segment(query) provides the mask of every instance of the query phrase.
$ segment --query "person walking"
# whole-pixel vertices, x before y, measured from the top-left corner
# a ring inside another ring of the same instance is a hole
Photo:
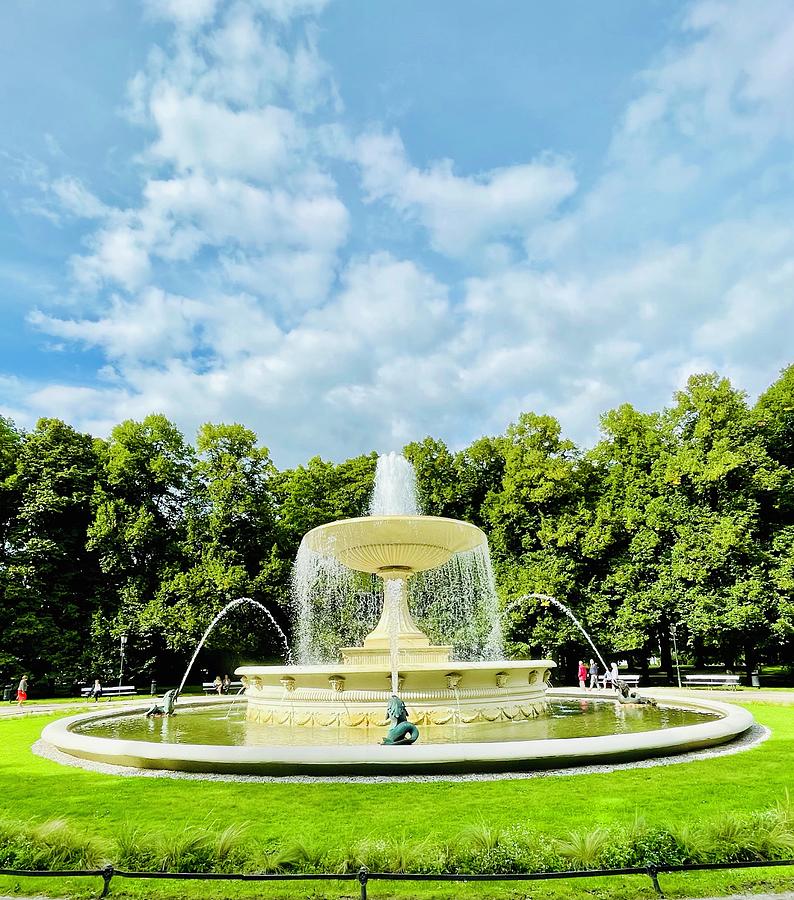
[[[580,689],[585,689],[586,685],[588,672],[588,668],[582,660],[579,660],[578,665],[578,680]]]
[[[618,684],[619,674],[618,665],[616,661],[611,664],[611,669],[609,673],[609,678],[611,685],[612,689],[617,689]]]
[[[599,673],[598,663],[591,658],[589,662],[590,689],[598,689],[598,671]]]
[[[22,708],[24,703],[27,699],[28,682],[28,678],[27,674],[24,674],[19,683],[17,691],[17,703],[19,708]]]

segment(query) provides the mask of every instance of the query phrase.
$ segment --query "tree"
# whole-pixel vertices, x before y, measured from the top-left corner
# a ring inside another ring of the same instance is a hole
[[[93,495],[94,518],[89,530],[89,547],[97,553],[105,576],[105,599],[102,610],[93,623],[96,653],[109,666],[115,657],[117,639],[121,633],[130,633],[129,652],[132,666],[151,673],[164,643],[157,621],[145,608],[156,598],[162,582],[175,573],[187,568],[184,550],[186,531],[186,513],[194,453],[176,426],[163,416],[152,414],[140,422],[128,420],[115,427],[101,453],[103,476]]]
[[[98,479],[98,455],[96,441],[56,419],[41,419],[32,432],[19,438],[4,433],[2,463],[7,470],[16,452],[14,472],[4,480],[6,490],[17,497],[18,504],[7,521],[3,570],[3,608],[6,619],[3,636],[2,659],[6,667],[30,672],[34,679],[66,682],[82,678],[92,671],[89,635],[92,617],[98,606],[100,571],[96,555],[86,547],[86,536],[91,517],[91,498]]]
[[[194,646],[214,615],[231,599],[246,595],[272,606],[269,569],[274,541],[275,511],[271,485],[276,473],[267,448],[257,446],[257,436],[240,424],[206,424],[199,429],[196,446],[198,457],[191,473],[184,548],[186,568],[174,571],[161,583],[154,602],[147,605],[144,614],[150,627],[158,626],[169,648],[182,651]],[[244,652],[262,651],[276,642],[261,620],[253,630],[246,616],[247,610],[242,608],[218,629],[215,644],[232,643]]]
[[[443,516],[458,518],[460,502],[458,479],[458,473],[454,458],[444,442],[427,436],[423,441],[410,443],[404,447],[403,454],[413,465],[416,476],[417,492],[421,508],[426,515]]]

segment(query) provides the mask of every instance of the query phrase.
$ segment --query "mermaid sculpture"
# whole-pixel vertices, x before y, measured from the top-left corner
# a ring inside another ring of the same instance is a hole
[[[618,679],[616,683],[616,687],[618,692],[618,699],[620,703],[627,704],[657,706],[656,701],[652,698],[641,695],[636,689],[631,687],[625,682]]]
[[[383,741],[383,745],[411,745],[419,738],[419,730],[415,725],[407,721],[408,714],[405,704],[397,695],[393,694],[388,704],[386,714],[388,719],[392,722],[392,726]]]

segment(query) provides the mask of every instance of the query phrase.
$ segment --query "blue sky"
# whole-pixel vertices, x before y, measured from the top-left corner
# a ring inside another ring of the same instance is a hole
[[[336,459],[371,449],[386,451],[430,433],[457,447],[503,429],[525,409],[555,414],[568,435],[586,446],[597,440],[599,415],[625,400],[647,410],[665,405],[691,372],[718,370],[753,397],[793,360],[794,8],[785,0],[755,3],[720,0],[532,4],[513,0],[407,0],[401,3],[318,0],[110,0],[57,4],[44,0],[5,0],[0,15],[0,411],[27,428],[40,416],[57,416],[99,435],[123,419],[164,411],[191,436],[203,421],[241,421],[255,429],[281,466],[298,463],[317,453]]]

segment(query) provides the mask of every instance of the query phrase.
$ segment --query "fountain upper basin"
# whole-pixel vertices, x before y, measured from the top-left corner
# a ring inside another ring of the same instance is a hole
[[[336,521],[316,528],[306,534],[304,539],[310,549],[321,555],[335,558],[351,569],[391,577],[402,577],[444,565],[455,553],[469,551],[487,543],[486,537],[480,529],[470,523],[439,517],[390,515],[386,516],[370,516]]]

